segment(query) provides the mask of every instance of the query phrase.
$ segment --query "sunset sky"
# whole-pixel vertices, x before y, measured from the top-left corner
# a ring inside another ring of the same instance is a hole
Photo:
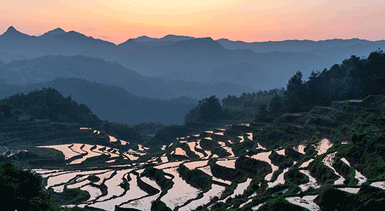
[[[48,31],[59,27],[67,31],[73,30],[92,37],[110,41],[119,44],[129,39],[144,35],[159,38],[169,34],[184,35],[198,37],[210,37],[214,39],[227,38],[231,40],[242,40],[247,42],[262,41],[275,41],[293,39],[300,39],[321,40],[338,38],[345,39],[356,38],[372,40],[380,40],[385,39],[385,0],[265,0],[196,0],[192,1],[174,0],[33,0],[0,0],[0,35],[11,25],[21,32],[33,35],[40,35]]]

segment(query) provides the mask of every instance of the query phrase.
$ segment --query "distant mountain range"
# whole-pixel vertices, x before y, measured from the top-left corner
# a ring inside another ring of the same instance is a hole
[[[138,124],[142,122],[160,122],[167,125],[176,124],[182,124],[185,116],[189,110],[193,108],[198,104],[198,100],[186,97],[174,98],[168,100],[160,99],[153,99],[132,94],[120,87],[101,83],[89,82],[88,80],[75,78],[58,78],[56,79],[37,83],[22,85],[11,85],[0,82],[0,99],[19,93],[27,94],[31,91],[45,87],[51,87],[59,91],[65,97],[71,96],[72,99],[79,103],[83,103],[89,107],[93,113],[97,115],[100,119],[115,122],[130,124]]]
[[[85,79],[94,82],[122,87],[130,93],[146,97],[153,98],[170,99],[185,96],[191,97],[197,99],[201,99],[215,94],[220,99],[228,95],[239,95],[244,92],[252,92],[253,90],[247,86],[235,85],[228,82],[221,82],[210,85],[197,82],[173,81],[166,81],[160,78],[144,76],[121,65],[115,62],[109,62],[102,59],[89,58],[81,55],[76,56],[46,56],[28,60],[23,60],[13,61],[6,64],[0,62],[0,77],[8,83],[15,84],[29,84],[50,81],[60,77],[71,77]]]
[[[212,38],[198,38],[186,36],[168,35],[162,38],[152,38],[144,36],[128,40],[118,45],[99,39],[95,39],[74,31],[66,32],[59,28],[47,32],[40,36],[32,36],[19,32],[13,27],[9,27],[7,31],[0,36],[0,61],[9,62],[13,60],[30,59],[52,55],[61,55],[68,56],[83,55],[87,57],[99,58],[112,62],[117,62],[127,68],[135,71],[144,76],[149,76],[161,78],[168,82],[178,80],[189,82],[197,82],[211,85],[223,82],[250,87],[255,91],[286,86],[286,82],[297,70],[301,70],[306,78],[312,70],[321,70],[353,55],[366,56],[371,52],[385,46],[385,41],[372,41],[356,39],[344,40],[339,39],[319,41],[303,40],[289,40],[283,41],[246,43],[242,41],[233,41],[226,39],[213,40]],[[235,73],[239,71],[240,75],[234,78],[234,74],[227,74],[230,72]]]

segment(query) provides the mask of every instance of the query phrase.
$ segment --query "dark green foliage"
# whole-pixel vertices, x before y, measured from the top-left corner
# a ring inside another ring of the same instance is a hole
[[[279,116],[283,112],[284,108],[284,105],[282,103],[282,99],[277,95],[270,101],[269,106],[269,114],[272,115],[272,118]]]
[[[115,137],[122,140],[128,141],[135,143],[141,143],[143,140],[143,138],[140,132],[126,124],[116,123],[105,121],[101,127],[101,129],[104,129],[106,133]]]
[[[385,136],[371,137],[363,135],[352,136],[352,142],[356,143],[339,152],[341,156],[345,157],[351,164],[355,168],[368,178],[373,179],[381,179],[385,178],[385,161],[384,163],[385,155]]]
[[[253,176],[258,176],[270,173],[272,172],[272,169],[270,165],[266,162],[250,158],[247,157],[243,155],[236,160],[235,165],[236,168],[247,172]]]
[[[282,113],[282,111],[289,112],[302,112],[310,110],[315,106],[327,106],[334,101],[339,101],[347,99],[361,99],[369,95],[385,94],[385,75],[383,68],[385,61],[385,53],[381,50],[372,52],[367,58],[360,58],[354,55],[349,58],[344,60],[341,64],[336,64],[331,67],[322,71],[313,71],[306,82],[304,81],[301,71],[298,71],[289,79],[284,96],[280,98],[276,97],[270,100],[269,110],[265,106],[261,108],[259,113],[254,121],[264,121],[269,120],[269,117],[274,117]]]
[[[208,175],[202,171],[197,169],[191,170],[182,164],[180,164],[177,170],[182,178],[189,184],[204,191],[204,192],[209,190],[211,187],[212,181],[212,177]]]
[[[137,177],[137,183],[140,189],[144,190],[146,192],[151,195],[153,195],[159,193],[159,190],[146,183],[142,181],[140,177]]]
[[[283,198],[279,197],[267,201],[263,206],[259,208],[259,210],[264,211],[273,211],[280,210],[285,211],[283,210],[298,211],[304,211],[308,209],[306,209],[301,207],[290,203],[286,200]]]
[[[244,173],[236,169],[233,169],[222,166],[216,164],[216,160],[214,159],[213,159],[209,161],[210,168],[213,175],[214,176],[220,178],[224,180],[233,181],[241,181],[243,178],[244,180],[245,175]]]
[[[297,168],[292,168],[287,172],[285,173],[284,178],[286,182],[284,183],[288,184],[291,183],[297,185],[303,184],[308,182],[309,180],[309,178],[305,175],[300,172],[299,171]]]
[[[199,101],[199,103],[197,107],[193,109],[186,115],[185,122],[195,121],[204,122],[216,122],[222,115],[221,105],[218,98],[217,99],[214,95],[209,98],[205,98]]]
[[[268,114],[267,105],[265,104],[263,104],[259,107],[258,111],[258,115],[256,117],[255,121],[267,121]]]
[[[300,153],[291,148],[286,148],[285,151],[285,155],[293,159],[294,160],[298,161],[301,160],[301,159],[303,155]]]
[[[1,110],[0,111],[4,114],[5,118],[9,118],[11,115],[11,111],[12,109],[10,105],[6,104],[2,104],[0,107]]]
[[[88,180],[92,182],[97,182],[101,179],[100,178],[94,175],[91,175],[87,177]]]
[[[246,153],[246,149],[243,145],[242,143],[238,142],[237,142],[233,144],[231,148],[232,148],[232,150],[236,156],[239,156],[243,154],[244,153]]]
[[[377,188],[372,187],[364,183],[357,194],[350,194],[340,190],[327,187],[323,190],[321,192],[317,198],[314,201],[320,206],[321,210],[328,210],[335,211],[333,210],[354,211],[377,210],[383,209],[382,208],[385,204],[384,198],[385,196],[385,191]]]
[[[274,151],[269,155],[269,158],[273,164],[282,168],[284,168],[291,167],[293,164],[293,160],[285,156],[279,154]]]
[[[86,105],[77,103],[69,97],[65,98],[61,95],[61,93],[54,89],[49,87],[50,88],[44,88],[41,90],[36,90],[31,92],[26,95],[18,93],[14,95],[4,99],[0,101],[3,104],[7,103],[13,108],[19,109],[33,116],[38,119],[49,119],[55,122],[78,122],[87,127],[94,127],[96,128],[100,126],[101,120],[95,115],[91,111]]]
[[[66,204],[77,204],[87,200],[90,198],[89,192],[80,190],[80,188],[73,189],[69,189],[65,188],[62,193],[58,194],[59,196],[60,194],[59,198],[62,198],[67,199],[66,202]]]
[[[3,205],[7,205],[4,208],[8,210],[56,210],[59,209],[51,203],[48,195],[42,191],[42,178],[37,174],[28,170],[26,171],[8,162],[6,163],[0,162],[0,189],[3,193],[0,201]]]
[[[294,112],[300,111],[302,106],[303,101],[302,101],[301,97],[304,91],[302,86],[303,82],[302,78],[303,76],[301,71],[297,71],[294,76],[291,77],[288,82],[287,87],[287,91],[286,96],[291,100],[286,100],[285,104],[288,108],[289,111]]]
[[[212,140],[206,139],[202,139],[200,143],[200,147],[201,145],[202,149],[207,150],[212,150],[212,149],[217,147],[221,147],[218,143],[218,142]]]
[[[188,157],[192,160],[195,159],[199,159],[199,156],[197,155],[192,151],[191,150],[188,144],[186,143],[182,143],[180,146],[186,153]]]
[[[213,154],[217,154],[218,156],[223,157],[229,156],[231,155],[228,151],[221,147],[215,147],[211,149],[211,151]]]
[[[153,202],[151,206],[151,211],[170,211],[172,210],[168,207],[167,206],[165,203],[159,200],[157,200]]]
[[[339,177],[335,174],[333,170],[326,166],[322,163],[321,159],[317,159],[315,160],[309,164],[309,167],[311,175],[317,179],[317,181],[318,181],[323,184],[324,183],[327,181],[333,181],[338,179]]]
[[[154,137],[151,138],[151,140],[149,140],[148,144],[152,145],[167,144],[172,143],[177,137],[181,137],[186,136],[193,132],[195,130],[194,129],[183,126],[175,125],[169,125],[171,126],[167,126],[157,132]]]
[[[156,169],[152,167],[148,168],[146,168],[146,169],[142,174],[142,176],[147,176],[155,179],[157,184],[162,188],[162,191],[166,191],[172,187],[174,183],[171,179],[167,179],[165,176],[163,171],[158,169]]]

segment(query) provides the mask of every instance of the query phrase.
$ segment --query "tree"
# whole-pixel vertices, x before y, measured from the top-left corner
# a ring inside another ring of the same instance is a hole
[[[283,103],[282,105],[281,99],[277,94],[270,102],[269,106],[270,114],[272,114],[274,116],[278,116],[282,113],[283,107]]]
[[[267,106],[264,102],[259,108],[258,113],[256,117],[255,121],[266,121],[267,117],[268,117],[268,113]]]
[[[285,105],[287,105],[288,111],[289,112],[295,112],[301,110],[303,97],[303,83],[302,76],[303,78],[302,72],[298,70],[295,75],[290,78],[287,85],[287,90],[286,94],[287,100],[286,99]]]
[[[11,110],[12,110],[11,106],[10,106],[7,104],[3,104],[2,106],[1,104],[1,108],[0,106],[2,112],[3,112],[6,118],[9,118],[11,115]]]
[[[303,75],[301,71],[298,70],[289,80],[287,86],[287,91],[290,93],[297,93],[299,92],[301,88],[303,83],[302,79]]]
[[[206,98],[200,101],[199,102],[199,112],[198,121],[205,121],[212,122],[218,120],[222,114],[221,105],[218,98],[214,97],[216,96],[214,95],[209,98]]]

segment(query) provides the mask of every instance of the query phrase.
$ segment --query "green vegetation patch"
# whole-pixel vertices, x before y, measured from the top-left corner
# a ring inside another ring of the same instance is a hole
[[[211,189],[212,181],[212,177],[203,172],[203,171],[196,169],[191,170],[182,164],[180,164],[177,170],[182,178],[189,184],[193,186],[202,190],[205,192]]]

